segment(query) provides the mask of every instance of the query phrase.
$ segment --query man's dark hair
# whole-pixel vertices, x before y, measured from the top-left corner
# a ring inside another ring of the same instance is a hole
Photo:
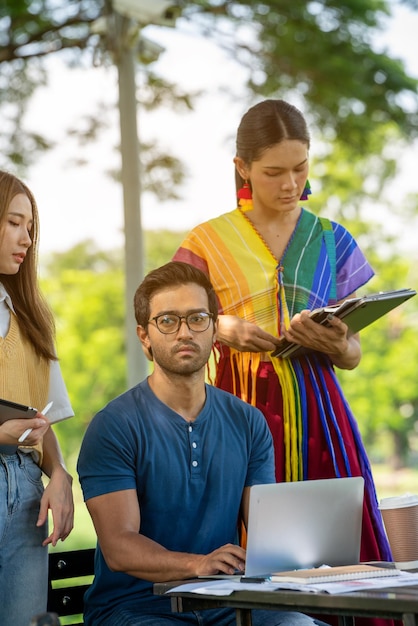
[[[218,307],[217,298],[213,287],[206,274],[194,266],[181,262],[173,261],[149,272],[137,289],[134,298],[134,308],[137,324],[145,328],[147,327],[150,314],[150,301],[153,295],[164,288],[189,284],[195,284],[200,286],[207,292],[209,312],[213,315],[213,321],[216,321],[218,314]]]

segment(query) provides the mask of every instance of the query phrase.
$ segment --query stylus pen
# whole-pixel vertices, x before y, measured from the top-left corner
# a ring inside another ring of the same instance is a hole
[[[30,428],[24,431],[20,437],[19,436],[18,442],[22,443],[32,431],[34,429]],[[40,412],[44,415],[46,415],[48,411],[49,411],[53,404],[53,400],[46,405],[46,407]]]

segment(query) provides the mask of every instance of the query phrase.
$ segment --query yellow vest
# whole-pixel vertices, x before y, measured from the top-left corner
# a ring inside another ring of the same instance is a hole
[[[48,399],[50,366],[49,361],[39,357],[28,340],[21,335],[15,314],[11,311],[10,320],[10,327],[6,337],[0,337],[0,397],[4,399],[34,407],[41,411]],[[35,446],[18,446],[22,448],[32,448],[37,450],[42,459],[42,443]]]

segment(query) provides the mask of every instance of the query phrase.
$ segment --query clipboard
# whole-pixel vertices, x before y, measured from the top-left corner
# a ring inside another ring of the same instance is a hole
[[[311,312],[310,317],[316,322],[324,325],[328,325],[328,315],[333,315],[344,321],[347,325],[349,329],[349,335],[355,334],[407,300],[416,295],[417,291],[410,289],[401,289],[393,291],[380,292],[360,297],[348,299],[339,304],[316,309]],[[301,345],[290,342],[283,338],[279,346],[272,352],[271,356],[285,358],[300,356],[310,351]]]
[[[3,399],[0,399],[0,424],[2,424],[6,421],[12,419],[31,418],[35,416],[39,412],[35,408]]]

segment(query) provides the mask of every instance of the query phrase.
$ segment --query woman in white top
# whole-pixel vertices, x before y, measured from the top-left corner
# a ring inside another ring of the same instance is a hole
[[[48,544],[55,546],[59,539],[64,540],[72,530],[74,515],[71,475],[67,472],[57,439],[47,418],[39,412],[34,418],[6,419],[0,426],[0,625],[27,626],[33,616],[46,610],[47,596]],[[49,401],[53,403],[48,416],[52,422],[72,416],[73,412],[55,353],[54,342],[55,331],[53,316],[40,292],[37,273],[37,255],[39,224],[38,211],[34,197],[25,184],[10,173],[0,171],[0,398],[42,409]],[[52,512],[52,530],[48,530],[48,510]],[[22,444],[18,441],[27,429],[31,430]],[[50,479],[44,489],[42,473]]]

